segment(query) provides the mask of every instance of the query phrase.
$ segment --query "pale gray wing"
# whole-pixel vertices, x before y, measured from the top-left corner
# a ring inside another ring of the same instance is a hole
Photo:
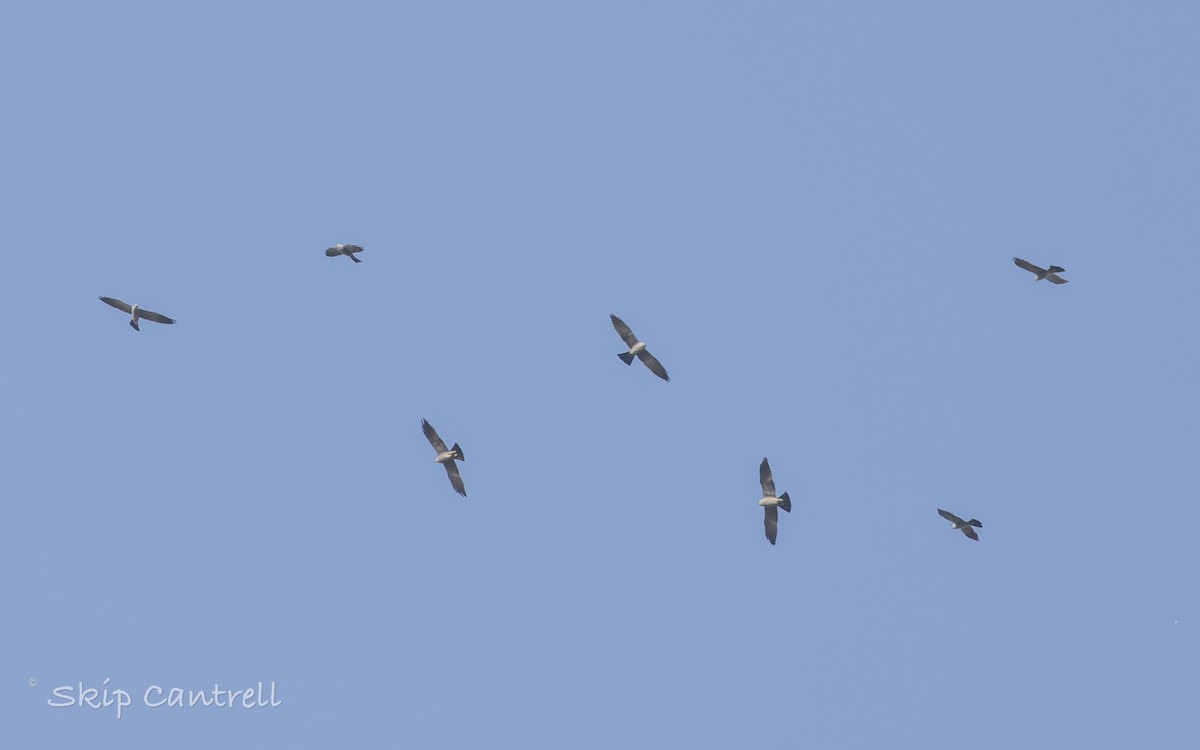
[[[776,490],[771,470],[769,466],[768,459],[764,458],[760,465],[760,482],[764,497],[776,497]]]
[[[958,517],[954,514],[948,511],[942,509],[938,509],[939,515],[955,524],[961,525],[964,524],[964,520]]]
[[[331,247],[325,250],[325,254],[329,257],[335,257],[341,255],[342,253],[340,249],[336,247]]]
[[[614,328],[618,333],[622,340],[631,348],[638,343],[638,340],[629,327],[617,316],[610,314],[611,321]]]
[[[422,428],[425,435],[431,444],[439,454],[445,452],[449,449],[430,423],[423,419],[422,422]]]
[[[1055,284],[1065,284],[1069,281],[1061,277],[1056,273],[1050,273],[1045,278]]]
[[[960,528],[966,536],[975,541],[979,541],[979,537],[972,526],[968,524],[969,525],[964,525]]]
[[[1041,274],[1045,272],[1045,270],[1021,258],[1013,257],[1012,260],[1017,266],[1034,274]]]
[[[450,481],[454,489],[461,495],[466,497],[466,493],[465,486],[455,461],[452,459],[444,462],[445,467]]]
[[[132,306],[120,300],[110,297],[100,296],[99,299],[109,305],[126,313],[132,313]]]
[[[176,324],[175,320],[153,311],[143,309],[139,309],[138,316],[140,318],[148,320],[153,322],[165,324]]]
[[[778,524],[778,508],[775,506],[767,506],[763,508],[765,512],[764,519],[765,530],[766,536],[772,545],[776,544]]]
[[[656,375],[665,381],[670,382],[669,375],[661,363],[646,349],[643,349],[637,353],[638,358]]]

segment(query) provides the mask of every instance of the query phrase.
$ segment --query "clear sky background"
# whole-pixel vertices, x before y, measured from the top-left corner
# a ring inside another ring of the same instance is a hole
[[[0,572],[2,587],[0,710],[6,747],[829,748],[1196,748],[1200,711],[1197,290],[1200,181],[1200,6],[1193,2],[813,3],[452,2],[415,4],[5,2],[0,15],[4,102],[0,135],[4,393],[0,400]],[[279,708],[146,708],[146,686],[238,689],[275,681]],[[765,455],[794,504],[772,548],[763,536],[757,469]],[[103,682],[133,694],[126,711],[48,707],[54,687]],[[672,383],[622,363],[608,314],[620,314],[670,370]],[[453,493],[419,427],[424,417],[465,450],[466,500]],[[98,295],[136,302],[180,321],[135,332]],[[1013,266],[1011,256],[1066,267],[1069,285],[1052,286]],[[937,506],[984,521],[976,544],[936,515]],[[362,265],[322,254],[336,242],[363,244]]]

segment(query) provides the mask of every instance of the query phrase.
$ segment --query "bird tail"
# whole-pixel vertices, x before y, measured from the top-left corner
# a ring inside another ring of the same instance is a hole
[[[349,257],[355,262],[357,263],[361,263],[363,261],[357,257],[354,253],[349,253]]]
[[[780,500],[782,500],[780,507],[786,512],[790,512],[792,507],[789,495],[788,495],[787,491],[780,496]]]
[[[1058,273],[1066,272],[1064,268],[1055,265],[1051,265],[1048,270],[1051,272]]]
[[[459,444],[455,443],[452,448],[454,455],[457,460],[465,460],[465,457],[461,448]]]
[[[628,352],[618,353],[618,356],[625,364],[630,365],[633,363],[634,355]]]
[[[976,519],[972,519],[967,522],[970,526],[978,527],[976,528],[982,528],[982,523]]]
[[[140,330],[137,318],[134,318],[130,320],[130,325],[136,330],[140,332]]]

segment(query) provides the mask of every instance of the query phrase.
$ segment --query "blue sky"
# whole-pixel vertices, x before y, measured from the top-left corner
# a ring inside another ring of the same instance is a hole
[[[1,182],[9,323],[0,328],[9,385],[0,403],[3,617],[0,712],[11,747],[714,747],[1193,747],[1199,686],[1195,476],[1200,360],[1196,356],[1200,9],[1193,3],[481,3],[432,4],[4,4]],[[141,702],[147,686],[239,689],[274,681],[280,707],[152,709]],[[765,455],[794,503],[772,548],[763,536],[756,467]],[[621,315],[667,366],[673,382],[621,364],[609,313]],[[456,496],[419,430],[422,417],[464,448],[467,500]],[[127,710],[48,706],[56,686],[102,687],[131,693]],[[135,332],[98,295],[136,302],[180,321]],[[1011,256],[1066,267],[1070,285],[1052,286],[1013,266]],[[936,507],[984,521],[979,544],[950,529]],[[322,254],[336,242],[363,244],[362,265]]]

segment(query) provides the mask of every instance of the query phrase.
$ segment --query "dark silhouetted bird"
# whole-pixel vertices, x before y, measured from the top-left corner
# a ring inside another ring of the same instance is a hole
[[[325,254],[329,257],[336,257],[340,255],[344,255],[351,258],[354,262],[359,263],[363,262],[354,255],[363,251],[363,247],[350,244],[338,244],[325,250]]]
[[[772,545],[776,544],[778,525],[778,509],[781,508],[785,511],[790,513],[791,503],[788,493],[784,492],[782,496],[776,497],[776,490],[767,457],[760,463],[760,480],[763,496],[757,503],[765,509],[764,521],[766,537]]]
[[[422,428],[425,435],[437,453],[435,462],[443,464],[447,472],[450,482],[455,490],[464,497],[467,495],[464,484],[455,461],[466,459],[459,445],[455,443],[452,448],[447,448],[446,444],[440,437],[432,425],[423,419]]]
[[[618,353],[619,358],[628,365],[631,365],[635,356],[639,359],[656,375],[665,381],[671,381],[663,365],[646,349],[646,344],[638,339],[628,326],[619,317],[610,314],[611,321],[615,329],[629,348],[627,352]]]
[[[131,305],[115,298],[100,296],[100,300],[113,307],[131,315],[129,323],[134,329],[140,331],[138,320],[142,319],[163,324],[176,324],[175,320],[155,312],[141,308],[137,305]]]
[[[966,521],[950,512],[939,508],[937,512],[944,518],[952,523],[952,528],[959,529],[968,537],[978,542],[979,538],[973,527],[982,528],[982,523],[975,519]]]
[[[1052,265],[1047,269],[1041,268],[1025,260],[1014,257],[1013,262],[1019,267],[1036,275],[1035,281],[1039,281],[1045,279],[1050,281],[1055,284],[1065,284],[1069,281],[1057,275],[1060,273],[1065,273],[1065,269],[1059,266]]]

